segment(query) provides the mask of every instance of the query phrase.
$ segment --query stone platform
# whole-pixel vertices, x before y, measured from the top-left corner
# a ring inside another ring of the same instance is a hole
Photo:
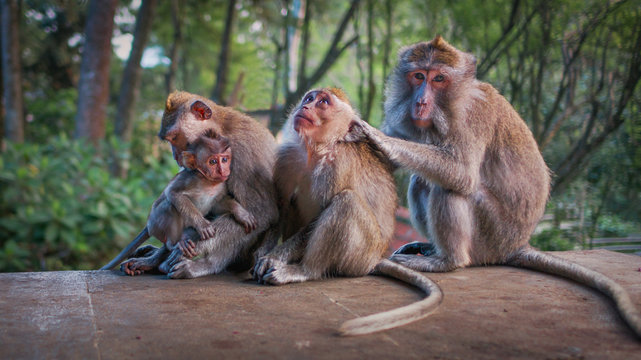
[[[430,317],[402,327],[371,335],[344,338],[336,335],[336,329],[346,320],[408,304],[421,298],[420,292],[400,282],[382,277],[342,278],[276,287],[260,285],[248,280],[244,274],[222,274],[191,280],[171,280],[159,275],[125,276],[116,271],[9,273],[0,274],[0,359],[387,359],[641,359],[641,343],[620,319],[607,298],[578,284],[552,276],[509,267],[482,267],[441,274],[427,274],[441,286],[445,296],[441,307]],[[641,257],[605,251],[575,251],[556,254],[606,274],[625,287],[641,310]]]

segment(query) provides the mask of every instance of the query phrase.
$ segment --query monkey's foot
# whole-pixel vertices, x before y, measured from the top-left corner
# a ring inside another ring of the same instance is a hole
[[[448,272],[464,266],[462,265],[458,265],[448,259],[438,256],[420,256],[399,254],[401,255],[393,255],[389,258],[390,260],[417,271],[426,272]]]
[[[198,276],[192,268],[193,268],[195,264],[193,261],[187,259],[183,259],[176,262],[171,267],[167,273],[167,276],[172,279],[183,279],[194,278]]]
[[[418,242],[414,242],[406,244],[397,249],[392,255],[409,254],[420,254],[424,256],[430,256],[435,254],[435,246],[431,243],[426,243],[416,241]]]
[[[283,266],[272,267],[264,274],[259,282],[262,283],[272,285],[281,285],[289,283],[298,282],[303,282],[309,280],[309,276],[306,275],[303,269],[300,265],[281,265]]]
[[[133,252],[128,258],[140,258],[149,256],[153,252],[160,249],[152,245],[146,245],[141,247],[140,247]]]
[[[285,266],[286,264],[285,262],[272,256],[265,256],[258,259],[254,267],[250,271],[254,279],[260,283],[264,282],[262,280],[266,273],[270,270],[276,267]]]
[[[122,263],[120,267],[121,271],[128,275],[132,276],[139,275],[154,269],[154,267],[143,261],[139,261],[139,259],[135,258]]]

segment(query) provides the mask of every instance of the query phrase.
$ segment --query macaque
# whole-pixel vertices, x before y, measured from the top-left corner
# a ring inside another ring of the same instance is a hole
[[[215,229],[204,216],[211,212],[217,215],[229,212],[249,233],[256,226],[254,217],[229,195],[225,183],[230,174],[230,168],[232,156],[228,140],[218,136],[210,130],[187,147],[187,151],[181,152],[182,162],[185,168],[172,179],[159,198],[153,204],[147,221],[147,225],[135,239],[113,260],[102,269],[111,269],[130,255],[152,235],[164,244],[162,250],[141,258],[133,258],[121,265],[121,269],[128,275],[137,275],[159,266],[160,271],[166,273],[168,264],[164,266],[161,265],[171,250],[178,246],[184,255],[190,258],[196,255],[194,242],[189,239],[181,239],[185,227],[193,227],[201,239],[207,239],[215,236]]]
[[[158,136],[170,143],[176,162],[183,167],[183,152],[187,150],[187,144],[194,141],[204,132],[209,130],[228,138],[234,158],[231,173],[226,183],[229,192],[234,194],[234,198],[255,220],[255,227],[250,233],[245,233],[245,227],[228,215],[223,215],[211,220],[211,224],[216,231],[213,237],[202,240],[196,231],[189,227],[182,233],[187,245],[190,239],[194,245],[192,252],[202,255],[192,260],[182,254],[183,250],[179,247],[173,249],[167,260],[169,265],[168,278],[192,278],[221,272],[226,269],[242,271],[251,268],[255,258],[264,255],[274,246],[278,239],[278,211],[275,191],[272,178],[276,147],[275,139],[265,127],[249,117],[233,109],[220,106],[205,98],[185,92],[174,92],[168,96]],[[151,249],[153,253],[162,249]]]
[[[406,307],[349,321],[339,331],[344,335],[364,334],[398,326],[423,318],[433,311],[441,301],[442,297],[438,286],[422,275],[383,258],[393,236],[397,196],[390,166],[365,139],[362,135],[350,130],[353,121],[360,121],[342,91],[330,88],[309,91],[291,114],[285,126],[295,130],[285,132],[289,137],[279,149],[274,174],[280,200],[282,231],[284,242],[258,261],[253,270],[253,276],[260,283],[276,285],[320,279],[329,276],[362,276],[375,272],[398,278],[422,289],[428,296],[423,300]]]
[[[394,165],[412,172],[408,194],[412,224],[433,243],[410,243],[397,250],[391,260],[419,271],[445,272],[464,267],[500,264],[523,267],[566,277],[598,289],[613,299],[621,315],[637,335],[641,338],[641,316],[622,287],[600,273],[536,250],[529,245],[529,239],[544,212],[550,189],[550,174],[531,132],[512,106],[489,84],[476,80],[475,56],[458,50],[438,36],[431,41],[416,44],[400,50],[398,63],[387,82],[383,133],[363,122],[359,123],[364,133]]]

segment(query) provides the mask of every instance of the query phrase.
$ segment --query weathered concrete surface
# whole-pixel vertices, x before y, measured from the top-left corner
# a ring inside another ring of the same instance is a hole
[[[406,358],[429,359],[641,359],[641,343],[623,323],[604,296],[564,279],[509,267],[486,267],[467,269],[445,274],[429,274],[443,289],[445,297],[441,307],[432,316],[404,327],[362,337],[342,338],[335,335],[335,330],[345,320],[407,304],[420,298],[419,292],[396,281],[373,276],[349,279],[336,279],[275,287],[258,285],[237,275],[220,275],[191,280],[167,280],[164,276],[150,275],[127,277],[115,271],[24,273],[0,274],[0,359],[130,359],[162,358],[339,359]],[[629,291],[637,306],[641,309],[641,257],[604,251],[581,251],[556,254],[599,271],[613,278]]]

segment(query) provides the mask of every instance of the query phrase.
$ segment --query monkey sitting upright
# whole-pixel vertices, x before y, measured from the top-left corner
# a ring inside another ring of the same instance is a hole
[[[215,134],[211,129],[201,136],[182,153],[182,164],[186,167],[172,179],[161,195],[153,204],[147,221],[147,225],[141,232],[127,247],[102,269],[111,269],[130,255],[152,235],[164,244],[160,250],[153,252],[149,256],[133,258],[123,263],[120,268],[128,275],[137,275],[156,268],[165,273],[169,271],[169,264],[165,260],[171,250],[178,245],[185,257],[191,258],[196,255],[193,242],[189,239],[181,239],[184,229],[191,226],[202,240],[214,236],[216,230],[204,216],[209,213],[219,214],[230,212],[236,220],[245,227],[246,232],[252,231],[256,225],[254,217],[229,195],[225,183],[230,174],[231,152],[228,140]]]
[[[418,271],[445,272],[464,267],[500,264],[522,267],[563,276],[600,290],[613,299],[622,317],[641,340],[641,315],[627,293],[620,285],[598,272],[539,251],[529,245],[529,239],[544,212],[550,189],[550,174],[532,134],[517,112],[493,86],[476,79],[476,61],[473,55],[458,50],[438,36],[429,42],[420,42],[399,51],[399,61],[386,84],[385,119],[382,132],[363,122],[359,123],[368,139],[395,165],[412,172],[408,196],[413,225],[433,243],[414,243],[403,246],[392,256],[392,260]]]
[[[414,304],[388,312],[348,321],[340,330],[343,335],[364,334],[400,326],[427,316],[437,307],[443,297],[437,285],[421,274],[383,258],[393,236],[397,198],[395,185],[390,166],[360,134],[350,131],[350,125],[359,118],[339,89],[319,89],[308,92],[291,114],[285,126],[286,140],[279,150],[274,171],[275,181],[280,200],[282,230],[284,242],[258,261],[253,270],[253,277],[261,283],[276,285],[318,279],[328,276],[363,276],[375,271],[415,285],[427,293],[427,298]]]

